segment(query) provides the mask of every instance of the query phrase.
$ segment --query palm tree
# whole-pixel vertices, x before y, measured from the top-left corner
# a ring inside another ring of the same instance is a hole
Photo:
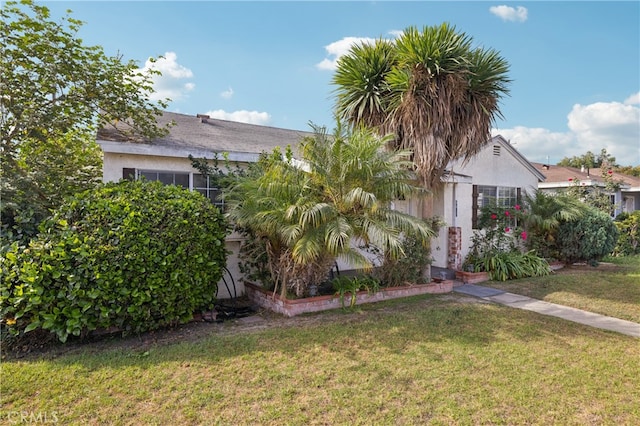
[[[585,211],[585,205],[576,198],[563,194],[549,194],[537,189],[531,194],[526,194],[524,200],[526,207],[526,213],[524,216],[524,227],[528,232],[527,243],[528,248],[537,250],[538,254],[542,257],[548,258],[555,257],[556,235],[559,227],[561,223],[575,220],[581,217]]]
[[[343,258],[356,268],[371,268],[371,261],[355,247],[368,244],[377,247],[390,258],[397,259],[403,255],[403,239],[410,234],[426,246],[435,234],[428,223],[390,208],[391,201],[403,197],[417,197],[427,193],[424,189],[413,184],[415,177],[408,166],[409,152],[383,150],[390,138],[377,136],[371,129],[356,128],[347,133],[339,123],[333,134],[329,135],[324,127],[312,126],[315,135],[303,139],[300,148],[303,160],[297,167],[289,154],[283,158],[276,152],[265,165],[263,173],[256,179],[241,179],[227,197],[230,217],[240,226],[251,229],[255,236],[265,240],[269,266],[274,283],[283,295],[291,289],[299,296],[303,295],[309,285],[323,283],[337,258]]]
[[[479,151],[489,139],[491,126],[495,118],[502,117],[499,107],[499,99],[508,93],[508,64],[495,50],[473,47],[472,38],[445,23],[439,26],[426,27],[421,31],[413,27],[407,28],[399,38],[393,41],[378,40],[373,44],[354,45],[349,53],[339,59],[333,82],[336,86],[336,113],[339,118],[353,125],[361,124],[374,127],[382,134],[392,133],[396,136],[392,141],[395,148],[413,150],[416,170],[426,186],[434,187],[449,161],[459,158],[468,159]]]

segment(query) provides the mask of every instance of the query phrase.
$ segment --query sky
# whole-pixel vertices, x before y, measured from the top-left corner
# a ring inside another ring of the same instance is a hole
[[[499,102],[503,118],[495,121],[492,134],[501,134],[530,161],[555,164],[565,157],[579,156],[589,151],[598,154],[603,148],[622,165],[640,166],[640,1],[558,1],[504,2],[506,1],[352,1],[154,1],[38,1],[59,18],[70,8],[72,17],[84,21],[80,34],[86,45],[101,45],[107,55],[118,55],[137,62],[141,68],[149,67],[148,57],[162,57],[153,65],[164,74],[154,82],[158,97],[173,99],[166,110],[190,115],[207,114],[215,118],[306,131],[311,130],[309,123],[334,128],[334,90],[332,79],[337,58],[347,53],[352,43],[383,38],[392,39],[405,28],[439,25],[445,21],[471,37],[475,46],[498,50],[510,65],[510,94]]]

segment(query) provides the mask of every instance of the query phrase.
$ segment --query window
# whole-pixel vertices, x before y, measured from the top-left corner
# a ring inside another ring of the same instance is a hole
[[[221,190],[215,184],[210,177],[200,174],[193,174],[193,189],[199,192],[209,199],[211,202],[222,210],[224,209],[224,202],[219,197],[221,194]]]
[[[198,191],[206,197],[215,205],[223,211],[224,206],[224,202],[219,199],[221,192],[220,188],[214,186],[208,177],[201,174],[193,174],[186,172],[156,171],[152,170],[139,170],[128,168],[123,168],[123,179],[131,179],[134,177],[137,179],[143,178],[149,181],[159,181],[166,185],[176,185],[188,189]]]
[[[181,186],[185,188],[189,189],[189,173],[172,172],[160,171],[153,171],[139,170],[137,174],[137,178],[144,178],[149,181],[159,181],[166,185],[174,185]]]
[[[478,218],[481,212],[482,208],[493,204],[504,207],[512,207],[519,203],[521,198],[521,189],[513,187],[487,186],[483,185],[473,185],[472,222],[473,229],[477,229],[478,225]]]

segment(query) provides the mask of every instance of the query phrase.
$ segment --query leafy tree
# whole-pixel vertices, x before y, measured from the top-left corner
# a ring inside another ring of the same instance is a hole
[[[576,179],[572,180],[572,185],[568,188],[567,193],[569,196],[581,201],[587,205],[597,209],[611,216],[615,212],[616,205],[611,202],[611,195],[618,191],[622,182],[614,179],[612,170],[602,167],[601,169],[601,176],[605,187],[581,185],[580,181]]]
[[[336,112],[339,118],[353,125],[360,124],[378,129],[380,134],[394,134],[392,147],[412,150],[418,174],[427,186],[434,186],[450,160],[461,158],[468,159],[479,151],[490,137],[490,128],[495,118],[501,116],[499,102],[502,96],[508,94],[508,63],[494,50],[474,46],[471,37],[447,24],[425,27],[421,31],[414,27],[406,28],[400,37],[392,41],[380,39],[373,44],[354,45],[348,54],[340,58],[333,82],[336,86]]]
[[[640,177],[640,165],[638,166],[619,166],[614,168],[615,171],[622,174],[633,176]]]
[[[570,157],[564,157],[557,165],[565,167],[571,167],[580,168],[583,166],[587,168],[616,167],[616,159],[608,153],[606,149],[601,149],[599,156],[589,151],[583,155]]]
[[[58,138],[50,138],[41,140],[27,139],[21,142],[19,151],[14,164],[5,164],[3,155],[2,180],[0,187],[2,194],[2,213],[3,237],[9,240],[27,240],[36,234],[38,225],[55,207],[60,205],[66,196],[92,188],[102,180],[102,153],[93,136],[84,132],[74,132],[70,131]]]
[[[326,278],[336,258],[341,257],[356,267],[370,268],[371,261],[353,246],[353,242],[377,247],[391,259],[397,259],[403,255],[403,236],[413,235],[421,244],[428,244],[434,232],[425,221],[389,208],[391,201],[403,197],[417,196],[426,192],[411,183],[413,177],[407,163],[408,151],[382,151],[389,138],[378,137],[371,130],[357,128],[347,132],[339,125],[331,136],[323,127],[313,126],[314,136],[303,139],[301,146],[303,162],[296,165],[289,149],[284,157],[277,150],[264,163],[264,172],[257,178],[241,179],[226,197],[231,219],[238,225],[252,230],[256,238],[265,242],[269,268],[276,287],[284,295],[291,289],[299,296],[304,294],[308,286],[321,284]]]
[[[125,62],[119,57],[108,57],[100,46],[85,46],[77,34],[83,23],[70,17],[69,13],[58,22],[51,20],[48,8],[23,0],[20,4],[6,1],[0,10],[2,22],[0,29],[0,109],[2,205],[3,236],[15,238],[32,236],[39,222],[61,203],[64,197],[94,184],[101,165],[101,158],[95,143],[95,132],[97,128],[120,122],[129,123],[128,130],[121,136],[134,140],[162,136],[167,130],[157,126],[155,119],[166,106],[166,102],[153,103],[148,99],[152,89],[151,74],[141,73],[133,61]]]

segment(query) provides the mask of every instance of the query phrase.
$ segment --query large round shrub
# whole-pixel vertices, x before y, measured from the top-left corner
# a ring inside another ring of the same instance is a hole
[[[556,243],[559,254],[560,260],[567,263],[584,262],[594,265],[604,257],[612,253],[618,239],[619,232],[611,218],[606,214],[598,210],[589,208],[585,210],[584,214],[578,219],[561,223],[558,229]]]
[[[197,310],[212,307],[226,261],[224,241],[227,229],[222,214],[201,194],[173,186],[165,186],[157,182],[124,181],[104,185],[98,189],[83,193],[69,200],[41,225],[39,235],[25,248],[15,244],[2,257],[2,280],[0,295],[3,322],[14,334],[37,329],[51,330],[64,342],[69,335],[82,335],[92,330],[113,328],[134,333],[188,321]]]

